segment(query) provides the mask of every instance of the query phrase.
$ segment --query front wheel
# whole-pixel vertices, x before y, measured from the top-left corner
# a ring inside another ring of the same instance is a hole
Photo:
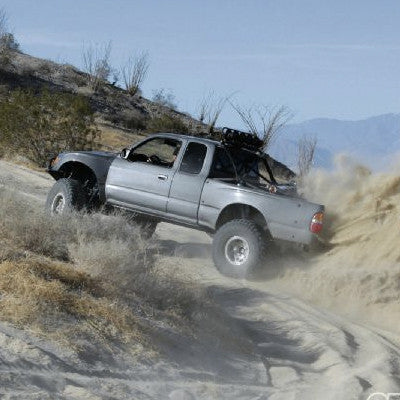
[[[216,268],[224,275],[236,278],[245,278],[262,263],[266,248],[266,238],[264,232],[257,224],[250,220],[241,219],[237,219],[228,222],[218,229],[214,236],[213,243],[213,258]]]
[[[81,183],[77,180],[62,178],[57,181],[53,186],[50,191],[47,198],[45,207],[47,212],[48,212],[52,215],[61,215],[76,210],[80,210],[86,206],[86,193]]]

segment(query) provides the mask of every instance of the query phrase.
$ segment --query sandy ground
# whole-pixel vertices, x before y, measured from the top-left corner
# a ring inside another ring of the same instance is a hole
[[[400,392],[400,351],[398,330],[376,323],[346,310],[343,305],[350,292],[329,292],[323,284],[309,281],[328,279],[335,254],[299,260],[296,255],[297,268],[285,268],[279,273],[259,277],[251,281],[240,281],[221,277],[215,270],[209,257],[211,241],[206,234],[161,223],[156,232],[161,249],[160,262],[167,268],[174,268],[195,278],[209,289],[223,313],[226,322],[241,343],[252,349],[247,353],[216,332],[212,346],[200,346],[194,341],[189,343],[173,337],[165,345],[165,352],[170,357],[154,364],[137,363],[115,348],[109,355],[93,353],[82,359],[53,343],[38,339],[28,332],[18,330],[5,323],[0,323],[0,399],[250,399],[288,400],[293,399],[367,399],[372,392]],[[43,203],[47,192],[53,181],[46,175],[0,160],[0,186],[13,187],[26,195],[27,200]],[[359,301],[361,310],[368,310],[368,304]],[[354,239],[346,228],[342,227],[349,239]],[[340,252],[342,264],[347,257]],[[310,274],[316,268],[322,272]]]

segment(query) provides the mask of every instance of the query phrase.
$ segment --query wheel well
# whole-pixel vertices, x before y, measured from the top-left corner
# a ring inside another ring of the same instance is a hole
[[[97,185],[97,178],[93,170],[89,167],[79,162],[71,161],[73,162],[68,162],[61,166],[58,172],[59,172],[58,177],[61,178],[71,178],[79,181],[86,187],[92,189]]]
[[[267,224],[265,219],[262,213],[254,207],[244,204],[231,204],[223,209],[220,214],[217,221],[216,225],[216,229],[217,229],[229,221],[234,219],[241,218],[251,220],[253,221],[262,228],[265,229],[267,228]]]

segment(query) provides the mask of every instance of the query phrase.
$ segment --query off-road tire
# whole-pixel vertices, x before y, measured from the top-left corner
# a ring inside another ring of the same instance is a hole
[[[55,183],[48,194],[45,207],[47,212],[52,215],[56,215],[81,210],[87,206],[87,195],[85,190],[80,182],[76,180],[67,178],[62,178]]]
[[[267,240],[266,236],[262,229],[253,221],[244,219],[236,219],[228,222],[220,227],[214,235],[212,252],[214,264],[221,274],[236,278],[245,278],[255,271],[258,266],[262,264],[266,252]],[[247,258],[239,265],[235,265],[232,261],[233,256],[230,251],[230,246],[234,247],[235,241],[241,244],[241,239],[248,250]]]

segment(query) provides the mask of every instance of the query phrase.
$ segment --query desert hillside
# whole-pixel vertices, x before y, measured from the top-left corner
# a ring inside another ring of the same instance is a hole
[[[60,91],[83,95],[88,98],[92,107],[99,119],[111,125],[121,128],[136,130],[140,128],[145,128],[147,121],[167,115],[180,120],[185,125],[193,131],[197,130],[204,131],[204,125],[190,116],[163,105],[151,101],[139,95],[131,95],[125,90],[105,81],[96,89],[91,88],[88,82],[88,74],[71,65],[55,63],[49,60],[42,59],[17,51],[11,51],[8,63],[0,67],[0,92],[4,97],[11,89],[22,88],[38,90],[43,88],[47,88],[53,91]]]

